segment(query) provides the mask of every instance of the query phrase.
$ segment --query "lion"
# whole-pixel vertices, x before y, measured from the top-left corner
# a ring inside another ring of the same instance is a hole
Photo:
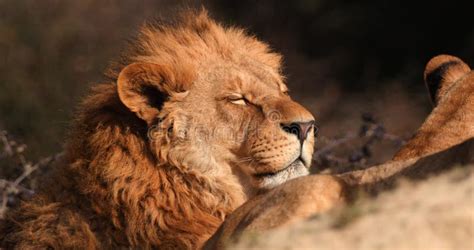
[[[392,188],[400,177],[416,179],[423,179],[434,174],[438,174],[455,167],[474,162],[474,75],[466,64],[454,56],[441,55],[433,58],[427,65],[425,71],[425,81],[433,102],[436,106],[413,138],[395,154],[394,159],[386,163],[361,170],[351,171],[336,175],[314,175],[301,177],[287,182],[269,192],[256,196],[241,206],[228,217],[217,231],[206,243],[204,249],[224,249],[227,245],[237,242],[247,235],[270,230],[291,224],[354,202],[358,195],[362,192],[375,195],[384,190]]]
[[[106,249],[127,248],[182,248],[197,249],[212,235],[228,214],[248,199],[292,179],[308,174],[313,152],[315,119],[309,111],[290,98],[281,70],[282,56],[270,50],[268,45],[245,33],[242,29],[222,26],[210,18],[205,10],[195,11],[183,11],[174,22],[162,22],[143,25],[137,38],[118,63],[109,70],[110,82],[96,85],[79,107],[65,149],[64,163],[55,170],[33,198],[8,214],[2,246],[9,248],[29,249],[44,248]]]

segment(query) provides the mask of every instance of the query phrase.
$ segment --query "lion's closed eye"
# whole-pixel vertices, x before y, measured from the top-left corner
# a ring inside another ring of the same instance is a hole
[[[232,103],[237,105],[241,105],[244,106],[249,104],[249,102],[243,95],[239,94],[233,94],[227,97],[227,99]]]

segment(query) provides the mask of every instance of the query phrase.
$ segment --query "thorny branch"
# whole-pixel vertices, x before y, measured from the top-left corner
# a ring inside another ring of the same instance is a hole
[[[17,163],[17,167],[22,168],[22,173],[12,181],[4,179],[0,179],[0,190],[1,194],[0,207],[0,219],[3,218],[10,204],[14,203],[20,197],[31,197],[34,193],[34,191],[23,186],[22,184],[26,178],[39,168],[49,165],[58,158],[60,154],[44,158],[37,162],[33,163],[27,160],[24,154],[27,145],[17,143],[15,140],[10,139],[6,131],[0,131],[0,142],[3,147],[0,153],[0,159],[9,159]]]
[[[313,156],[313,163],[318,166],[324,168],[332,167],[336,168],[344,165],[347,168],[362,167],[366,167],[367,160],[372,156],[372,147],[375,142],[384,140],[392,142],[399,147],[405,143],[405,140],[398,136],[387,132],[383,125],[379,122],[370,113],[364,113],[361,118],[362,124],[358,132],[359,133],[349,133],[342,137],[334,139],[324,137],[318,138],[327,143],[321,148],[316,150]],[[351,150],[348,154],[341,156],[337,156],[335,151],[345,145],[355,145],[355,140],[364,141],[361,145]]]

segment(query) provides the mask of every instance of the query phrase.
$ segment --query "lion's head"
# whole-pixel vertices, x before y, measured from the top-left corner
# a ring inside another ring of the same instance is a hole
[[[112,81],[96,86],[79,108],[66,148],[65,163],[51,179],[53,183],[38,192],[37,198],[23,205],[11,223],[22,226],[12,227],[8,242],[39,248],[54,246],[77,248],[130,248],[191,249],[198,248],[215,230],[227,215],[248,198],[261,190],[268,189],[293,178],[307,174],[313,150],[314,118],[309,112],[289,97],[281,72],[281,56],[270,51],[267,45],[246,34],[240,29],[223,27],[212,20],[204,12],[186,12],[175,23],[147,25],[142,29],[130,49],[109,73]],[[25,213],[33,216],[22,217]]]
[[[225,29],[207,18],[206,13],[202,13],[196,18],[183,18],[191,21],[185,22],[171,32],[165,28],[150,25],[142,29],[139,46],[129,54],[127,64],[118,75],[117,86],[120,99],[130,110],[147,123],[152,145],[161,161],[170,162],[176,165],[196,170],[208,176],[236,175],[245,187],[247,193],[260,189],[270,188],[296,177],[308,174],[313,150],[314,117],[303,107],[291,99],[281,71],[281,55],[270,52],[268,46],[252,37],[245,36],[240,29]]]

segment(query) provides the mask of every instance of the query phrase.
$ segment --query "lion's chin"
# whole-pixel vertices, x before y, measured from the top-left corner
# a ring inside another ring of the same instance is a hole
[[[253,184],[260,189],[270,189],[275,187],[285,182],[298,177],[308,175],[309,173],[308,169],[303,163],[300,158],[298,159],[286,167],[282,169],[275,172],[258,174],[253,175]]]

